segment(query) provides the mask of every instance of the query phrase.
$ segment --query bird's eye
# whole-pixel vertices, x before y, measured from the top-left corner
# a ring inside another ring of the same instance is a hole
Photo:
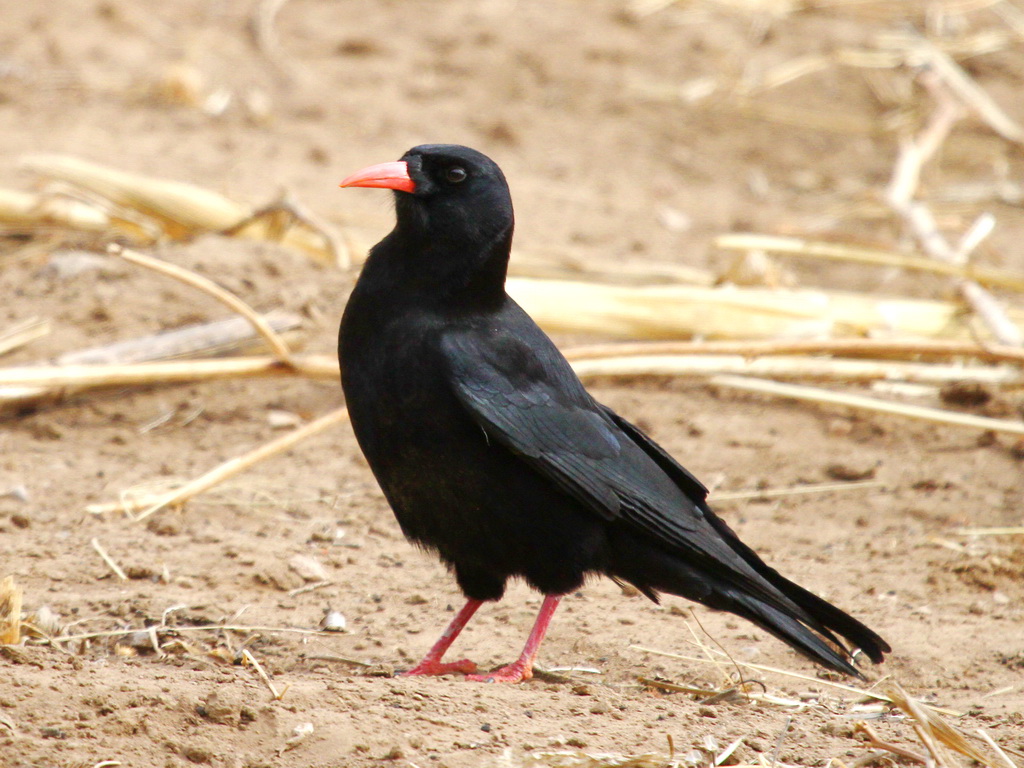
[[[465,169],[460,166],[453,166],[448,168],[445,175],[446,180],[451,183],[459,183],[465,180],[468,175]]]

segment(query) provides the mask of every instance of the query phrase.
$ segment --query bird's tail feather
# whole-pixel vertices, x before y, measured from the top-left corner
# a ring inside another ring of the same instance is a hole
[[[835,671],[863,679],[862,673],[850,662],[848,653],[843,646],[836,643],[841,652],[824,640],[820,635],[813,632],[800,622],[772,606],[749,596],[740,594],[731,596],[731,605],[725,609],[750,621],[781,640],[806,657]]]
[[[705,566],[695,567],[676,556],[626,535],[617,535],[610,574],[634,585],[648,596],[656,599],[658,591],[674,594],[747,619],[809,658],[835,671],[854,676],[863,677],[853,664],[850,652],[837,636],[860,648],[874,661],[881,661],[883,652],[890,650],[888,644],[868,628],[831,604],[786,579],[769,567],[733,536],[737,551],[767,583],[765,589],[779,594],[780,600],[769,600],[730,580],[728,568],[716,573]]]
[[[871,629],[840,609],[806,589],[787,579],[765,563],[758,555],[738,538],[731,528],[708,508],[704,507],[706,518],[738,554],[762,577],[820,624],[848,641],[854,646],[861,649],[874,663],[882,663],[884,654],[892,651],[887,642]]]

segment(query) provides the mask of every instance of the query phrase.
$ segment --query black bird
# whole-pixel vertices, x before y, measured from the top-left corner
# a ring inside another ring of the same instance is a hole
[[[467,673],[472,679],[516,682],[530,678],[536,653],[561,596],[578,589],[589,575],[600,574],[631,584],[655,602],[663,591],[747,618],[824,667],[860,677],[842,637],[878,664],[891,647],[871,629],[768,567],[706,504],[707,489],[642,431],[591,397],[555,345],[504,290],[514,222],[510,193],[500,168],[484,154],[459,145],[421,145],[410,150],[398,161],[371,166],[346,178],[340,186],[395,189],[396,226],[370,253],[344,311],[339,340],[342,385],[357,440],[407,539],[439,553],[469,600],[422,662],[406,674]],[[482,602],[501,599],[509,577],[520,577],[546,597],[520,659],[492,673],[475,675],[472,661],[442,662],[442,656]]]

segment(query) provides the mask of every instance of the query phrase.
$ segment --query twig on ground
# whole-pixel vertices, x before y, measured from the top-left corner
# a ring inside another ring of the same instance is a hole
[[[709,501],[716,502],[762,498],[772,498],[815,493],[827,493],[852,490],[861,490],[885,487],[883,482],[875,480],[834,483],[825,483],[795,486],[780,488],[769,488],[746,491],[735,491],[731,492],[713,491],[708,496]]]
[[[937,714],[938,710],[927,706],[910,696],[898,683],[890,682],[886,685],[886,691],[893,704],[915,720],[913,728],[939,766],[950,764],[943,753],[940,743],[982,764],[995,768],[992,761],[988,756],[971,746],[957,729],[950,725]]]
[[[309,355],[293,359],[291,371],[274,357],[241,357],[209,360],[205,359],[113,365],[34,366],[0,368],[0,387],[43,387],[87,389],[95,387],[134,386],[256,376],[303,376],[316,379],[329,379],[337,377],[339,372],[336,357],[327,355]]]
[[[814,289],[777,289],[728,286],[713,288],[681,285],[623,286],[564,280],[539,280],[511,277],[506,283],[510,295],[547,331],[597,333],[608,337],[627,336],[633,339],[667,339],[699,336],[711,339],[793,339],[882,336],[900,338],[914,337],[971,340],[976,334],[959,303],[933,300],[874,296],[855,292]],[[1024,329],[1024,311],[1010,309],[1012,321]]]
[[[953,531],[954,534],[972,536],[993,536],[1016,535],[1024,535],[1024,527],[990,527],[988,528],[960,528]]]
[[[792,721],[792,717],[788,716],[784,725],[776,741],[772,752],[771,763],[770,762],[771,768],[775,768],[780,750],[783,742],[787,734]]]
[[[301,427],[241,456],[229,460],[189,482],[180,488],[167,494],[134,517],[134,521],[141,521],[168,506],[179,504],[270,457],[287,450],[303,440],[328,428],[349,419],[347,410],[343,407],[330,412]],[[126,515],[132,517],[131,509],[123,508]]]
[[[1024,363],[1024,350],[1000,347],[990,349],[959,342],[871,342],[865,339],[828,342],[674,342],[596,345],[566,351],[579,376],[689,375],[702,377],[727,373],[791,378],[860,381],[890,380],[939,383],[970,380],[999,385],[1011,385],[1022,381],[1022,374],[1015,369],[990,367],[805,357],[817,351],[869,355],[931,355],[950,358],[972,355],[983,360]],[[68,392],[123,386],[167,385],[184,382],[267,376],[297,376],[320,380],[338,380],[337,358],[326,355],[296,355],[285,366],[273,357],[242,357],[100,365],[33,366],[0,368],[0,402],[22,405],[33,401],[58,400]],[[116,346],[96,353],[133,354],[135,350],[122,350]],[[777,353],[788,351],[804,356],[787,357]]]
[[[643,676],[637,676],[637,681],[644,685],[651,687],[673,692],[683,693],[705,697],[720,695],[725,692],[709,689],[683,685],[678,684],[667,681],[654,679]],[[735,691],[738,689],[732,688],[731,691]]]
[[[289,597],[293,597],[320,589],[333,584],[333,582],[329,580],[324,580],[302,586],[291,590],[287,593]]]
[[[759,664],[737,660],[735,663],[744,667],[765,672],[775,673],[813,683],[827,686],[850,692],[862,697],[866,697],[885,702],[891,702],[890,698],[886,695],[820,678],[813,677],[799,673]],[[704,663],[713,663],[703,658],[674,653],[633,644],[630,648],[644,652],[676,659]],[[958,714],[946,711],[950,714]]]
[[[1024,128],[1009,116],[970,76],[950,55],[926,38],[917,36],[912,47],[924,58],[924,63],[949,90],[965,105],[973,111],[998,134],[1009,141],[1020,144],[1024,142]]]
[[[31,318],[25,321],[17,323],[0,333],[0,355],[6,354],[50,333],[50,324],[48,320],[37,318]]]
[[[974,280],[983,285],[1024,292],[1024,274],[995,267],[974,264],[966,260],[961,263],[948,262],[890,251],[830,242],[812,241],[795,237],[741,233],[729,233],[717,237],[714,242],[716,247],[731,250],[763,250],[773,253],[905,269]],[[974,247],[964,250],[968,254]],[[976,245],[969,242],[964,245]]]
[[[145,336],[67,353],[56,359],[59,366],[79,365],[114,365],[193,357],[220,355],[242,348],[264,347],[261,338],[251,322],[243,316],[234,316],[224,319],[184,326]],[[273,310],[262,316],[264,320],[275,333],[280,334],[299,328],[303,319],[297,314],[280,310]]]
[[[579,359],[572,361],[573,370],[582,378],[602,376],[709,376],[728,375],[790,380],[794,379],[828,381],[867,382],[879,381],[936,384],[973,381],[997,385],[1019,386],[1024,384],[1024,372],[1018,369],[989,366],[969,367],[957,364],[925,363],[775,355],[755,358],[723,355],[636,355],[632,356]]]
[[[181,633],[200,632],[225,632],[229,631],[249,633],[266,632],[307,635],[325,635],[322,630],[307,629],[287,627],[251,626],[232,624],[212,624],[197,626],[156,626],[157,630],[163,632]],[[137,628],[126,628],[114,630],[107,630],[69,635],[45,637],[41,642],[45,644],[54,644],[125,636],[141,631]]]
[[[726,661],[715,656],[700,637],[694,630],[688,621],[683,621],[693,639],[695,645],[702,651],[709,662],[715,665],[716,669],[720,674],[726,686],[733,686],[736,682],[730,676],[726,670],[728,666]],[[690,613],[691,617],[696,617],[691,607]],[[740,675],[738,682],[742,684],[743,680],[742,675]]]
[[[372,663],[338,655],[332,654],[310,654],[301,656],[306,659],[342,663],[362,667],[370,667],[374,666]]]
[[[248,649],[242,649],[242,656],[256,671],[267,686],[271,693],[274,701],[280,701],[291,685],[287,685],[279,692],[262,666]]]
[[[200,290],[216,299],[247,319],[253,327],[266,341],[271,350],[282,363],[289,364],[292,356],[287,346],[277,333],[273,330],[263,317],[242,300],[213,281],[192,271],[112,243],[108,248],[108,253],[174,278]]]
[[[866,722],[861,720],[854,723],[854,732],[859,732],[866,735],[868,744],[906,759],[923,764],[928,764],[928,758],[916,752],[883,740],[877,734]]]
[[[689,609],[690,616],[698,626],[703,634],[707,636],[718,648],[720,652],[728,661],[736,672],[737,677],[734,682],[727,673],[725,676],[729,683],[735,682],[745,694],[746,682],[742,670],[735,660],[729,653],[727,649],[721,645],[715,637],[704,628],[692,606]],[[708,650],[691,629],[691,632],[705,651],[709,658],[713,658]]]
[[[962,100],[969,91],[975,95],[974,107],[978,108],[977,94],[985,95],[946,55],[932,45],[921,42],[936,68],[922,73],[919,78],[937,103],[929,122],[916,137],[902,141],[900,154],[885,196],[892,209],[904,219],[925,252],[938,261],[959,265],[967,261],[970,253],[991,230],[992,222],[983,217],[963,239],[957,249],[950,245],[940,231],[933,215],[927,205],[914,199],[924,165],[931,159],[948,136],[961,113],[960,105],[952,95],[948,87],[955,87]],[[987,290],[972,279],[961,277],[956,281],[959,292],[1001,343],[1011,346],[1024,346],[1024,334]],[[968,83],[973,88],[965,90],[964,83]]]
[[[1005,764],[1005,768],[1017,768],[1016,764],[1011,760],[1009,756],[991,737],[984,729],[978,727],[977,732],[982,738]]]
[[[121,581],[127,581],[128,577],[115,561],[112,559],[99,542],[97,538],[92,538],[90,542],[95,551],[96,551],[107,565]]]
[[[716,376],[709,379],[712,384],[782,397],[826,404],[834,404],[932,422],[1011,434],[1024,435],[1024,422],[978,416],[934,408],[897,403],[861,395],[835,392],[819,388],[736,376]]]
[[[1000,345],[981,345],[977,343],[923,338],[891,339],[840,338],[836,339],[794,339],[735,341],[654,341],[601,343],[570,347],[563,352],[570,361],[612,357],[678,355],[737,355],[747,358],[778,355],[828,355],[846,357],[893,358],[972,358],[988,362],[1006,362],[1024,366],[1024,349]]]

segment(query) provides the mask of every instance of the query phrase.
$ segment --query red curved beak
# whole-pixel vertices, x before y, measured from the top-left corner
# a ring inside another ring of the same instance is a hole
[[[415,183],[409,175],[406,161],[397,161],[377,164],[365,168],[349,176],[342,181],[339,186],[344,187],[355,187],[386,188],[411,193],[415,191]]]

